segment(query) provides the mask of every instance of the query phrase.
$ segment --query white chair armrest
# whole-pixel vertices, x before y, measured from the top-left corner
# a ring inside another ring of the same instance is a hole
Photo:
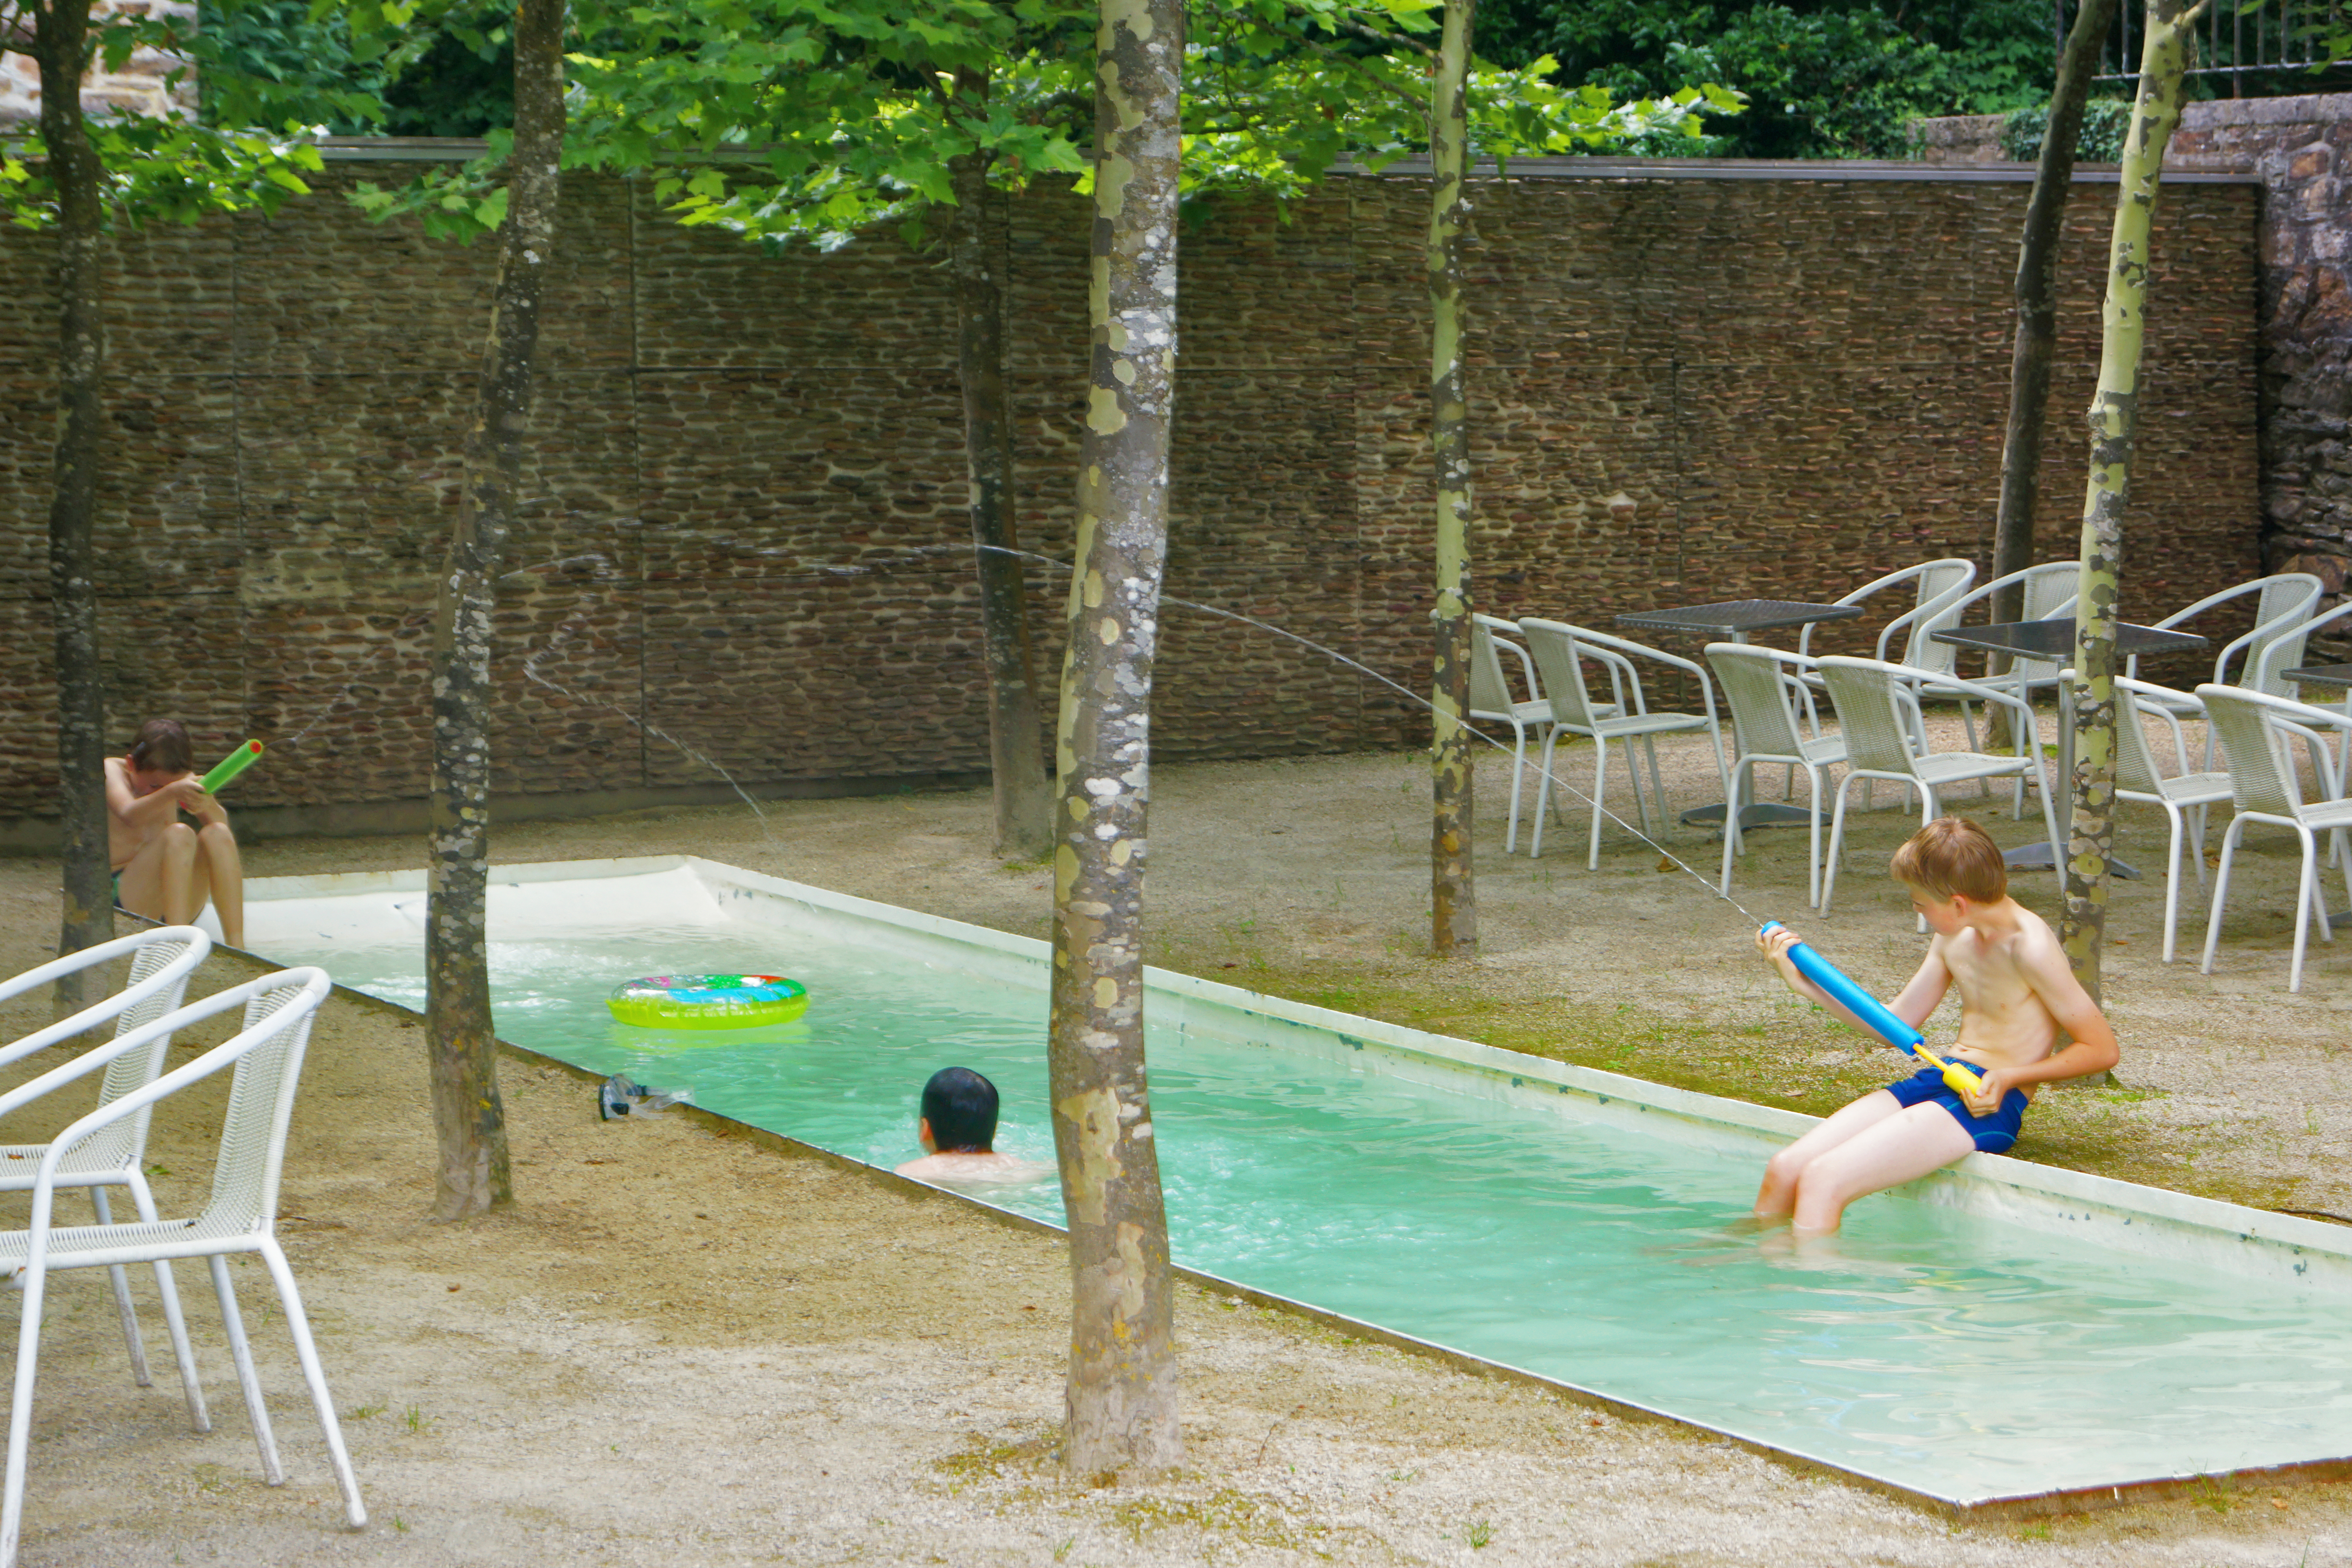
[[[109,1019],[115,1018],[184,981],[208,955],[212,939],[197,927],[183,926],[137,932],[69,954],[0,984],[1,1002],[65,976],[121,957],[133,957],[146,947],[167,939],[185,942],[183,951],[151,976],[38,1031],[0,1047],[1,1067],[71,1038]]]
[[[32,1228],[37,1247],[45,1242],[57,1169],[63,1159],[89,1136],[226,1068],[320,1006],[332,987],[325,972],[314,966],[269,974],[182,1008],[110,1044],[107,1053],[115,1055],[200,1019],[247,1004],[262,994],[299,985],[303,992],[267,1018],[152,1082],[89,1112],[66,1128],[49,1144],[37,1173]]]

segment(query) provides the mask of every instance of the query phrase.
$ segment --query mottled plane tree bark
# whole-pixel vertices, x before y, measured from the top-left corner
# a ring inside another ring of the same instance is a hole
[[[50,0],[29,5],[33,47],[41,85],[40,133],[55,193],[58,318],[58,417],[48,528],[49,577],[58,702],[63,910],[58,952],[63,956],[109,940],[113,932],[108,826],[104,793],[105,719],[96,586],[95,512],[104,440],[103,170],[84,122],[79,87],[93,56],[89,0]],[[61,1017],[85,1002],[84,973],[58,981],[54,1003]]]
[[[2062,52],[2021,239],[2014,284],[2017,321],[2013,342],[2011,379],[1991,569],[1996,578],[2021,571],[2032,563],[2033,535],[2055,337],[2058,250],[2085,101],[2118,0],[2083,0]],[[1998,593],[1990,612],[1995,622],[2012,622],[2022,616],[2022,584]],[[2007,735],[2007,709],[1992,716],[2000,735]]]
[[[1149,770],[1149,708],[1166,542],[1169,439],[1174,393],[1182,0],[1102,0],[1097,46],[1097,136],[1093,169],[1090,395],[1080,457],[1076,554],[1056,731],[1059,776],[1049,1052],[1053,1120],[1068,1226],[1074,1296],[1065,1464],[1076,1475],[1152,1475],[1181,1460],[1167,1227],[1145,1072],[1142,927]]]
[[[1054,791],[1044,766],[1034,657],[1027,619],[1025,573],[1018,544],[1013,422],[1004,372],[1003,311],[1006,290],[1003,258],[989,243],[990,148],[976,147],[948,161],[956,200],[949,214],[949,257],[959,321],[959,372],[964,413],[972,530],[990,695],[991,752],[996,853],[1029,860],[1050,854],[1054,846]],[[984,111],[990,81],[986,71],[967,66],[953,72],[953,98]]]
[[[1435,593],[1433,682],[1432,889],[1433,947],[1439,955],[1474,955],[1477,940],[1472,833],[1474,801],[1473,736],[1467,725],[1472,615],[1466,530],[1472,508],[1470,456],[1463,351],[1465,320],[1460,252],[1466,218],[1466,80],[1475,0],[1447,0],[1432,88],[1428,132],[1432,163],[1432,208],[1426,244],[1427,279],[1432,312],[1431,389],[1435,481]]]
[[[2124,157],[2111,241],[2098,386],[2088,415],[2091,443],[2080,552],[2082,561],[2076,625],[2073,795],[2061,939],[2072,965],[2092,995],[2098,996],[2114,829],[2116,747],[2119,709],[2114,681],[2123,516],[2139,416],[2140,369],[2154,213],[2167,144],[2179,120],[2187,49],[2205,1],[2185,8],[2180,0],[2148,0],[2138,89]]]
[[[564,122],[564,0],[521,0],[515,14],[515,121],[498,275],[472,423],[465,440],[463,489],[436,600],[432,676],[433,753],[426,954],[426,1044],[437,1147],[435,1218],[450,1221],[512,1203],[512,1183],[496,1060],[487,965],[486,901],[491,752],[489,724],[496,582],[514,518],[532,394],[542,291],[553,252]]]

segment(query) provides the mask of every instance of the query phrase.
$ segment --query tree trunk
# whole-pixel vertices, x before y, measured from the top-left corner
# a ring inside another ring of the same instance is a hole
[[[2081,570],[2074,659],[2076,672],[2073,802],[2061,939],[2074,971],[2095,998],[2100,994],[2101,962],[2114,826],[2117,697],[2114,685],[2122,519],[2138,416],[2139,374],[2153,215],[2167,143],[2180,117],[2182,76],[2191,25],[2203,5],[2185,9],[2180,0],[2148,0],[2138,93],[2125,153],[2112,237],[2098,388],[2089,413],[2091,447],[2081,542]]]
[[[1174,390],[1181,0],[1103,0],[1099,27],[1092,248],[1090,395],[1081,458],[1076,558],[1057,726],[1059,786],[1049,1059],[1055,1131],[1070,1237],[1074,1302],[1065,1463],[1076,1476],[1159,1474],[1181,1462],[1167,1231],[1146,1082],[1141,908],[1145,869],[1149,702],[1166,539],[1169,432]]]
[[[2044,137],[2021,243],[2014,288],[2017,315],[2009,410],[1991,568],[1995,579],[2021,571],[2032,563],[2034,523],[2055,335],[2057,254],[2084,105],[2117,0],[2083,0],[2059,62]],[[1990,612],[1994,622],[2013,622],[2022,617],[2022,584],[2000,590]],[[1996,745],[2006,740],[2008,710],[1995,710]]]
[[[1027,622],[1024,567],[1017,551],[1013,432],[1003,366],[1004,271],[987,243],[987,154],[975,151],[950,160],[957,204],[950,216],[950,250],[959,320],[959,369],[963,401],[971,509],[990,698],[991,749],[996,851],[1000,857],[1033,861],[1053,851],[1055,798],[1044,766],[1034,660]],[[989,83],[984,73],[959,69],[956,98],[984,106]]]
[[[39,124],[58,206],[58,287],[59,301],[58,422],[49,521],[49,569],[58,697],[63,911],[58,952],[62,957],[110,939],[113,933],[108,826],[104,790],[105,722],[95,577],[94,526],[99,472],[103,455],[103,380],[102,171],[85,131],[79,93],[89,52],[89,0],[52,0],[33,8],[34,45],[42,90]],[[85,974],[58,980],[53,1003],[62,1017],[85,1004]]]
[[[479,374],[477,410],[465,444],[465,482],[436,608],[433,686],[434,742],[426,959],[426,1037],[438,1152],[435,1218],[452,1220],[512,1203],[511,1173],[499,1089],[487,966],[486,900],[490,760],[488,725],[495,584],[512,523],[529,417],[541,292],[552,253],[564,123],[562,54],[564,0],[521,0],[515,16],[515,131],[493,311]]]
[[[1440,956],[1475,954],[1477,939],[1474,876],[1472,736],[1466,724],[1472,623],[1467,545],[1471,477],[1462,345],[1465,326],[1459,252],[1466,211],[1465,87],[1474,0],[1447,0],[1431,106],[1432,208],[1425,257],[1433,321],[1431,384],[1436,500],[1432,858],[1433,947]]]

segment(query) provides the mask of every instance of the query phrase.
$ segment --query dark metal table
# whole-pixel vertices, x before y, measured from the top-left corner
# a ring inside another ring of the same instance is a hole
[[[1617,625],[1646,631],[1716,636],[1742,645],[1748,642],[1750,633],[1861,617],[1862,606],[1762,599],[1749,599],[1616,616]],[[1810,813],[1782,805],[1743,802],[1738,818],[1741,828],[1809,824]],[[1724,803],[1714,803],[1684,812],[1678,820],[1688,826],[1719,826],[1727,816]]]
[[[2075,646],[2076,624],[2071,616],[2047,620],[1958,627],[1931,632],[1931,639],[1956,647],[1996,654],[2071,663]],[[2201,636],[2120,622],[2116,628],[2117,659],[2201,647],[2209,641]],[[2071,683],[2060,682],[2060,701],[2058,786],[2068,791],[2067,813],[2072,817],[2073,703]],[[2045,841],[2005,852],[2004,863],[2011,868],[2051,868],[2058,864],[2058,848]],[[2111,855],[2110,865],[2116,877],[2140,880],[2140,871]]]
[[[2336,664],[2292,669],[2284,672],[2284,679],[2300,683],[2336,687],[2341,689],[2352,689],[2352,664]]]

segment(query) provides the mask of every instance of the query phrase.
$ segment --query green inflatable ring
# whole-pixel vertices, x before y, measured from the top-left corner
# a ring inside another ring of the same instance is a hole
[[[807,1008],[806,988],[794,980],[774,974],[719,974],[640,977],[622,983],[608,995],[607,1005],[614,1017],[624,1024],[645,1028],[719,1030],[752,1027],[798,1019]]]

